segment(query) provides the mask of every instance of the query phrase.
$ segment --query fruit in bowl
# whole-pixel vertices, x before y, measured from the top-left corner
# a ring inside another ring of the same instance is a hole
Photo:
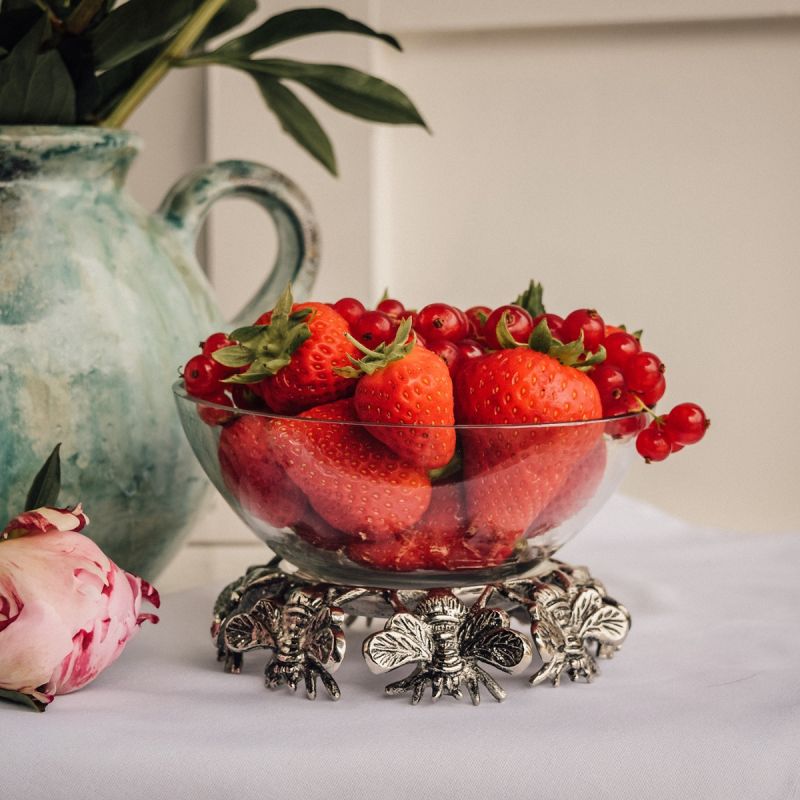
[[[332,303],[293,303],[289,288],[274,307],[249,326],[211,336],[188,363],[174,389],[184,430],[207,474],[235,510],[276,553],[318,579],[367,586],[454,586],[489,582],[531,572],[583,526],[619,484],[636,450],[648,461],[657,461],[702,438],[709,422],[697,404],[682,404],[663,416],[652,410],[666,389],[662,361],[642,348],[639,335],[606,324],[595,310],[579,309],[563,317],[545,313],[540,285],[533,283],[514,303],[493,310],[480,306],[464,311],[440,302],[409,312],[400,301],[385,297],[373,311],[351,297]]]

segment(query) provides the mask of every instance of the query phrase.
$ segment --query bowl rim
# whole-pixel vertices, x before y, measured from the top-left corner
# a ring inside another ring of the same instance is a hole
[[[297,422],[310,422],[321,424],[382,428],[409,428],[411,424],[354,420],[317,419],[310,417],[300,418],[296,416],[281,414],[269,411],[242,409],[216,403],[212,401],[190,395],[185,389],[183,379],[179,378],[172,385],[172,392],[178,400],[192,403],[196,405],[228,412],[233,411],[239,416],[255,416],[278,420]],[[541,430],[618,423],[639,417],[646,417],[648,412],[643,410],[622,415],[592,419],[539,423],[501,424],[472,424],[458,423],[451,425],[419,425],[413,422],[413,427],[440,430],[476,431],[481,430]]]

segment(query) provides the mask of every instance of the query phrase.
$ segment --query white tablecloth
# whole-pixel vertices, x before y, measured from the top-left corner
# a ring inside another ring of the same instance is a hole
[[[245,798],[503,798],[712,798],[760,800],[800,797],[800,534],[741,534],[697,529],[619,496],[559,555],[573,563],[584,563],[631,612],[634,624],[624,647],[593,684],[529,687],[525,676],[513,678],[496,673],[510,696],[498,705],[487,694],[479,707],[447,697],[412,708],[406,699],[383,697],[383,684],[406,673],[371,676],[360,657],[360,632],[349,634],[349,651],[337,677],[344,696],[336,704],[322,692],[314,703],[285,689],[269,692],[261,685],[266,653],[248,654],[243,675],[223,674],[207,635],[216,586],[165,597],[159,626],[145,627],[116,664],[86,690],[57,699],[44,715],[0,703],[0,796],[1,800]]]

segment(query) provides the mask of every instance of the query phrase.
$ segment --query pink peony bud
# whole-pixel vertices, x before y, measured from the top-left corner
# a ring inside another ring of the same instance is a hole
[[[94,542],[78,532],[88,521],[78,505],[74,510],[42,508],[27,512],[12,520],[0,535],[0,689],[27,695],[46,705],[57,695],[77,690],[91,681],[115,660],[143,621],[158,622],[156,615],[139,613],[143,598],[158,608],[159,595],[146,581],[125,572],[107,558]]]

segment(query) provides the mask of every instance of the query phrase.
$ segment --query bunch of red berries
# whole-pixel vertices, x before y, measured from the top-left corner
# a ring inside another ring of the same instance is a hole
[[[438,302],[413,311],[386,293],[374,309],[367,309],[360,300],[347,296],[331,304],[313,303],[301,304],[304,311],[288,309],[290,331],[302,326],[309,314],[316,318],[317,334],[332,337],[328,360],[335,354],[342,365],[358,352],[342,338],[345,332],[361,345],[372,350],[390,345],[404,319],[410,318],[416,342],[443,359],[453,380],[468,362],[499,350],[527,346],[537,338],[542,351],[574,353],[570,365],[586,373],[597,389],[605,418],[650,412],[654,421],[642,430],[642,416],[632,417],[624,433],[638,432],[637,449],[647,462],[661,461],[684,446],[701,440],[710,422],[698,404],[683,402],[667,414],[656,415],[653,410],[666,391],[665,366],[657,354],[642,349],[641,331],[630,332],[623,326],[608,325],[595,309],[581,308],[562,316],[544,311],[541,284],[533,283],[513,302],[493,309],[482,304],[463,311],[454,305]],[[233,376],[253,369],[248,361],[237,367],[216,359],[213,353],[240,345],[236,336],[217,332],[202,343],[202,352],[189,360],[182,371],[188,393],[220,406],[296,413],[309,405],[299,396],[304,387],[297,387],[294,397],[284,397],[285,392],[269,388],[275,381],[242,382]],[[333,375],[317,395],[305,392],[313,401],[343,396],[344,383]],[[201,407],[200,414],[208,424],[225,424],[233,415],[220,409]],[[268,312],[255,321],[254,326],[270,325],[273,312]],[[311,373],[296,366],[298,384]],[[308,367],[309,357],[302,359]]]

